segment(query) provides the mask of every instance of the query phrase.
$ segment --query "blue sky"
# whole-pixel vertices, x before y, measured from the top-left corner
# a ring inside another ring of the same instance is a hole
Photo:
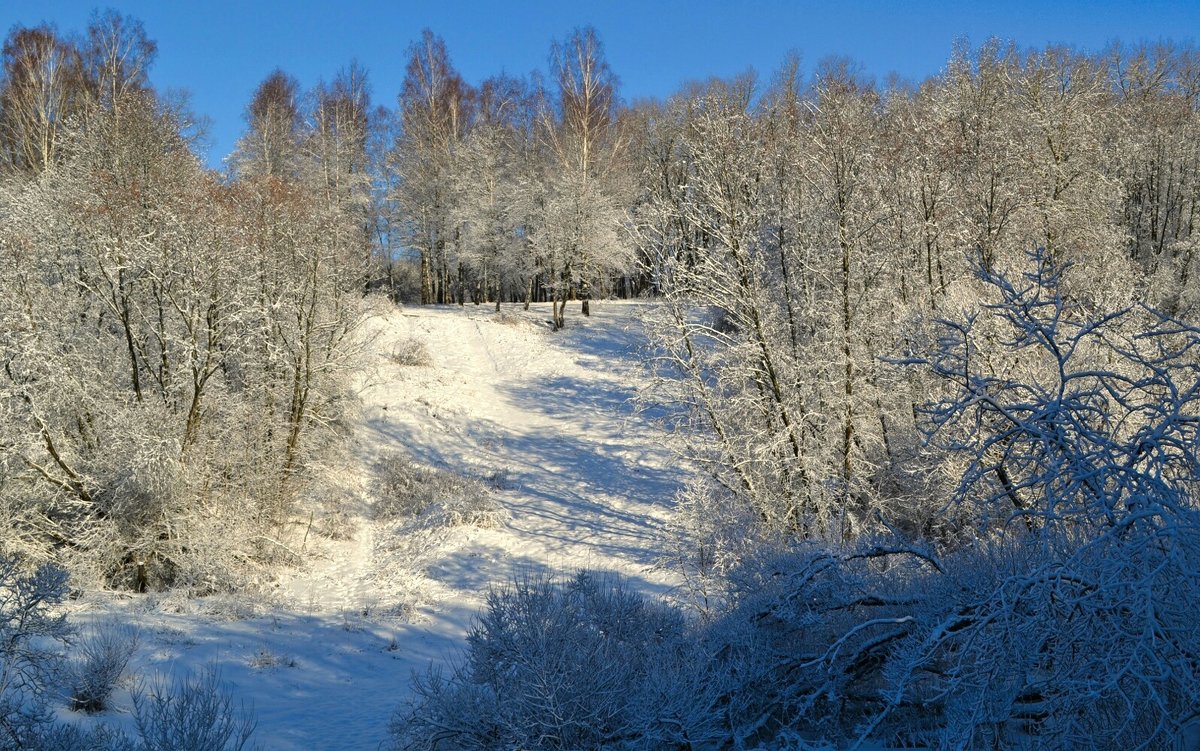
[[[114,0],[106,4],[141,19],[160,54],[151,77],[157,87],[190,89],[195,110],[212,118],[210,165],[230,151],[243,126],[242,111],[256,85],[278,65],[308,87],[355,59],[369,70],[374,102],[393,106],[403,78],[404,50],[425,26],[444,37],[455,66],[473,83],[501,71],[520,75],[545,66],[550,42],[583,24],[594,24],[604,41],[611,66],[621,79],[624,99],[669,95],[683,80],[729,75],[754,67],[765,79],[792,48],[800,53],[806,69],[830,53],[852,57],[881,80],[891,71],[916,81],[938,71],[946,61],[955,38],[965,36],[975,43],[995,35],[1030,47],[1059,42],[1096,50],[1112,40],[1194,40],[1200,33],[1200,0],[1102,2],[1061,1],[983,2],[942,0],[815,2],[693,0],[493,3],[480,0],[442,0],[438,2],[317,2],[302,0],[184,2],[180,0]],[[49,21],[63,31],[82,31],[93,8],[106,3],[70,0],[0,0],[0,29]]]

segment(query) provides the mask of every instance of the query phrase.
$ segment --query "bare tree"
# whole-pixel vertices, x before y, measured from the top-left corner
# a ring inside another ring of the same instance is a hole
[[[401,133],[393,153],[400,180],[398,202],[407,219],[409,241],[421,254],[421,300],[424,304],[453,302],[458,274],[457,261],[452,255],[459,240],[459,231],[451,217],[453,168],[471,116],[473,92],[452,66],[444,41],[426,29],[420,41],[409,47],[406,76],[400,98]]]
[[[556,42],[551,48],[551,78],[556,88],[557,102],[544,104],[542,131],[554,161],[547,185],[546,218],[542,225],[541,247],[549,262],[547,284],[554,300],[554,326],[561,329],[566,301],[570,293],[578,287],[584,315],[588,315],[593,286],[608,274],[628,268],[633,255],[620,234],[622,215],[623,168],[627,140],[617,116],[617,80],[604,57],[602,45],[594,28],[587,27],[577,30],[563,43]]]
[[[240,174],[253,175],[268,175],[281,179],[295,178],[298,168],[300,130],[302,125],[299,101],[299,84],[294,78],[276,68],[257,88],[246,111],[248,131],[232,157],[234,165]]]
[[[0,82],[0,156],[9,169],[37,173],[48,169],[54,162],[63,132],[86,110],[90,96],[89,80],[85,72],[82,57],[75,46],[60,37],[54,28],[45,25],[33,28],[15,27],[5,40],[2,53],[3,78]]]
[[[474,276],[476,304],[492,297],[498,310],[505,291],[513,285],[522,283],[533,273],[523,234],[525,217],[529,215],[530,192],[521,170],[523,130],[521,118],[531,104],[523,82],[502,75],[484,81],[479,90],[478,114],[465,143],[456,173],[455,216],[462,226],[463,236],[462,260]]]
[[[157,44],[147,36],[141,21],[108,8],[104,12],[94,11],[88,27],[82,51],[85,68],[96,89],[99,106],[109,110],[119,109],[121,101],[132,95],[149,91],[148,73],[157,54]]]
[[[362,289],[368,289],[371,274],[370,209],[371,176],[368,172],[367,150],[370,121],[370,98],[366,72],[356,62],[338,73],[331,85],[319,84],[315,91],[311,122],[305,143],[310,156],[318,191],[323,195],[328,213],[326,224],[331,233],[330,243],[358,265]]]

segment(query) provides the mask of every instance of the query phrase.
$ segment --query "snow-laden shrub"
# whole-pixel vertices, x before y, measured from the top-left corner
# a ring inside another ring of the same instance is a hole
[[[689,742],[703,744],[720,735],[721,716],[716,707],[723,685],[706,676],[707,660],[699,659],[700,648],[690,640],[681,611],[638,595],[617,575],[583,572],[561,583],[541,574],[523,577],[489,593],[486,608],[470,631],[468,655],[446,674],[435,668],[416,680],[414,701],[392,724],[397,749],[556,749],[578,751],[605,748],[662,748]]]
[[[0,555],[0,750],[38,748],[42,737],[54,731],[53,717],[47,707],[47,698],[61,661],[61,647],[70,636],[70,629],[64,616],[54,613],[55,606],[63,600],[67,591],[67,574],[61,569],[49,565],[26,571],[21,560],[14,556]]]
[[[508,310],[503,310],[492,315],[488,320],[495,323],[517,328],[532,328],[534,325],[529,317],[519,312]]]
[[[753,644],[763,674],[734,692],[753,710],[740,720],[759,718],[755,725],[730,727],[735,737],[756,728],[763,743],[788,730],[843,745],[860,740],[887,746],[942,748],[1168,748],[1185,726],[1200,696],[1196,659],[1200,652],[1200,626],[1192,615],[1198,595],[1195,549],[1127,550],[1114,538],[1085,545],[1071,559],[1059,560],[1035,539],[988,540],[940,559],[918,547],[895,541],[865,542],[848,552],[814,546],[748,563],[735,576],[743,597],[731,613],[711,627],[710,640],[720,633],[728,644]],[[1189,534],[1200,533],[1194,519]]]
[[[93,713],[105,711],[109,697],[124,673],[130,659],[138,647],[138,632],[134,626],[111,621],[95,623],[82,631],[75,643],[72,657],[67,669],[70,682],[70,705],[72,710]]]
[[[389,359],[397,365],[408,367],[427,367],[433,364],[432,356],[425,341],[416,337],[409,337],[400,340],[393,345]]]
[[[1200,627],[1191,615],[1198,588],[1193,573],[1200,561],[1165,549],[1129,555],[1107,540],[1083,547],[1075,558],[1061,562],[1029,536],[987,541],[940,557],[927,548],[897,539],[864,540],[846,550],[814,544],[748,560],[730,576],[731,611],[706,625],[688,627],[678,610],[634,595],[621,581],[588,573],[562,584],[532,576],[490,593],[486,611],[470,633],[468,656],[445,673],[434,670],[416,680],[415,701],[393,724],[397,749],[602,748],[842,748],[859,741],[882,746],[938,749],[1167,747],[1185,729],[1200,695],[1194,661],[1200,652]]]
[[[183,677],[173,684],[160,678],[133,694],[134,716],[138,739],[136,751],[239,751],[255,748],[249,744],[256,725],[251,711],[243,705],[235,704],[230,691],[221,683],[218,671],[211,667],[199,673]]]
[[[377,466],[377,497],[375,507],[376,517],[383,519],[416,520],[422,525],[434,527],[470,525],[489,527],[501,524],[504,517],[503,510],[493,497],[487,485],[481,480],[417,463],[399,454],[392,454],[384,458]]]
[[[56,722],[39,727],[37,734],[24,739],[17,745],[6,745],[6,741],[0,739],[0,749],[7,751],[140,751],[137,745],[122,732],[103,725],[88,729],[61,722]]]

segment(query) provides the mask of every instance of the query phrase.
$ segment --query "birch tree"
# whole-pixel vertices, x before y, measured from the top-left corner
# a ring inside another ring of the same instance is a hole
[[[401,130],[393,155],[400,179],[397,202],[403,211],[408,229],[408,242],[420,253],[421,299],[422,304],[453,302],[458,280],[457,259],[453,256],[460,238],[452,217],[452,173],[470,119],[472,91],[452,66],[444,41],[426,29],[420,40],[409,47],[404,84],[399,98]]]
[[[54,163],[64,132],[85,113],[91,98],[90,80],[85,71],[82,57],[77,47],[61,37],[54,28],[45,25],[31,28],[14,27],[5,40],[2,52],[3,77],[0,81],[0,155],[8,169],[32,173],[43,172]]]
[[[554,164],[548,176],[544,219],[538,243],[549,266],[547,280],[554,306],[553,322],[556,329],[563,327],[565,304],[573,290],[578,289],[584,315],[589,315],[593,286],[612,273],[626,269],[633,255],[621,235],[622,209],[622,166],[627,140],[617,116],[617,80],[605,59],[601,42],[594,28],[588,27],[576,30],[565,42],[551,46],[551,75],[558,101],[544,105],[542,131]]]
[[[523,283],[533,271],[524,237],[524,220],[529,214],[530,189],[523,179],[521,164],[522,116],[530,104],[524,85],[515,79],[501,76],[484,81],[479,90],[478,113],[465,144],[459,165],[456,215],[463,232],[463,260],[474,276],[476,303],[492,297],[499,312],[502,295],[513,285]]]
[[[299,100],[299,85],[295,78],[276,68],[256,89],[246,110],[247,132],[239,142],[231,159],[237,172],[244,176],[268,175],[282,180],[295,179],[299,169],[299,144],[302,122]]]

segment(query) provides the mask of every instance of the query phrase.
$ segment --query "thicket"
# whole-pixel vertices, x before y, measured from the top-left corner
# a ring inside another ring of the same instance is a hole
[[[172,682],[162,679],[140,683],[133,689],[134,732],[130,734],[103,724],[88,729],[57,716],[54,706],[66,691],[73,711],[100,712],[137,644],[136,634],[129,628],[110,625],[85,632],[82,637],[61,612],[61,604],[68,594],[66,571],[53,565],[34,565],[16,556],[0,555],[0,748],[4,751],[240,751],[247,748],[256,723],[245,706],[235,702],[214,668]]]
[[[194,116],[179,102],[150,88],[147,73],[157,50],[136,21],[111,12],[95,16],[85,39],[75,41],[46,26],[13,29],[4,47],[0,105],[0,549],[63,564],[85,583],[150,590],[174,585],[204,592],[252,585],[263,577],[263,565],[293,560],[288,526],[316,476],[308,468],[334,440],[347,397],[348,335],[360,314],[365,230],[355,207],[364,190],[347,156],[363,149],[361,123],[345,115],[357,101],[335,86],[314,99],[309,122],[285,136],[297,155],[288,172],[271,173],[265,156],[242,150],[235,179],[225,180],[201,166],[192,143]]]

